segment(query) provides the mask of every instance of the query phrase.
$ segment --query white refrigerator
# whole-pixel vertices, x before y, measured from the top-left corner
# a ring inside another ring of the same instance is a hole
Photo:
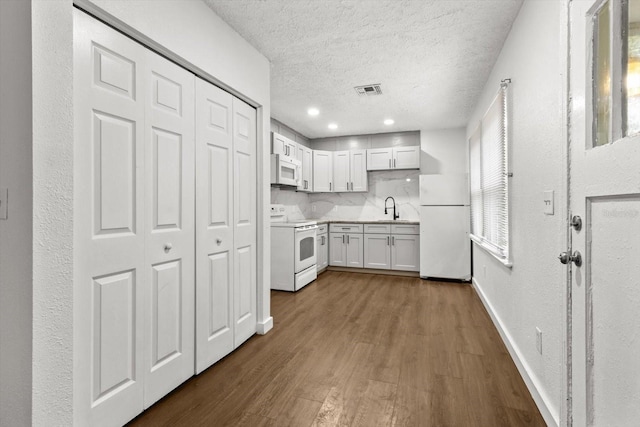
[[[420,277],[425,278],[440,278],[467,281],[471,279],[471,248],[469,234],[470,216],[468,174],[430,174],[420,176]]]

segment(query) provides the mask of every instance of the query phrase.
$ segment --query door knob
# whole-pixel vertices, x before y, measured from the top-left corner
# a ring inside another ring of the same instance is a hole
[[[582,220],[580,216],[576,215],[572,217],[570,224],[574,229],[576,231],[580,231],[582,227]]]
[[[165,252],[169,252],[172,248],[172,244],[170,243],[166,243],[164,247]]]
[[[575,251],[572,255],[568,252],[562,252],[558,257],[558,258],[562,264],[568,264],[572,262],[578,267],[582,267],[582,259],[581,255],[579,251]]]
[[[222,239],[218,238],[217,237],[216,242],[219,246],[222,242]]]

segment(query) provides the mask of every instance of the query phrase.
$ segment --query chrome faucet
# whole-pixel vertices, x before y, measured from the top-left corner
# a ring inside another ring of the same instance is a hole
[[[390,196],[385,199],[385,208],[384,212],[386,216],[387,212],[387,203],[388,199],[392,199],[393,203],[393,220],[395,220],[399,218],[399,213],[396,213],[396,203],[394,198]]]

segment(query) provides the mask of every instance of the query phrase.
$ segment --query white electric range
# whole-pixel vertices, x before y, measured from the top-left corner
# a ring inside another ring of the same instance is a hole
[[[281,205],[271,205],[271,290],[297,291],[317,278],[316,251],[316,235],[318,226],[316,221],[305,220],[287,221],[285,207]]]

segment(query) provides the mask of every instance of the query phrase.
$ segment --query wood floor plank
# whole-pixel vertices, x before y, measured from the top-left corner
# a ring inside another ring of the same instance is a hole
[[[421,280],[417,278],[343,272],[326,272],[310,285],[295,293],[272,291],[271,298],[274,329],[264,336],[254,336],[234,352],[178,388],[131,422],[131,426],[357,426],[543,426],[544,422],[491,320],[474,290],[468,285]]]

